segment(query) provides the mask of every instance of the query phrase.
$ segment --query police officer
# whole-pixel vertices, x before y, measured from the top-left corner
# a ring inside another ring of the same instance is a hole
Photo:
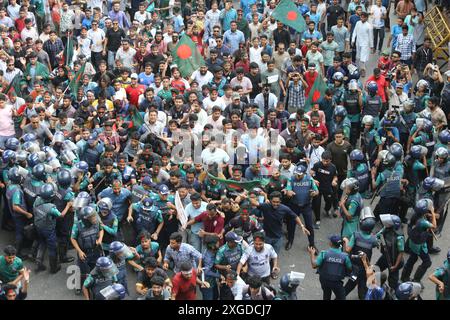
[[[372,187],[374,190],[378,188],[378,192],[380,199],[374,211],[376,217],[382,214],[394,214],[398,213],[399,207],[399,202],[401,194],[402,182],[402,175],[393,169],[396,163],[395,157],[391,153],[387,153],[382,162],[384,169],[375,179],[375,170],[372,170]]]
[[[226,233],[225,238],[226,243],[221,247],[219,249],[216,255],[215,259],[215,263],[214,267],[220,272],[225,275],[232,270],[235,271],[244,251],[242,244],[243,238],[242,236],[238,236],[235,232],[229,231],[231,232]]]
[[[128,159],[126,155],[121,154],[118,158],[117,163],[117,171],[118,169],[120,176],[121,174],[121,179],[124,186],[128,186],[136,184],[136,172],[134,168],[128,165]]]
[[[335,295],[337,300],[346,300],[345,290],[343,284],[343,280],[346,274],[352,272],[352,264],[348,254],[342,251],[341,248],[342,241],[340,235],[333,235],[329,237],[330,243],[329,242],[330,249],[321,251],[317,258],[315,258],[316,250],[315,248],[307,248],[310,254],[311,264],[314,269],[318,268],[319,278],[323,292],[323,300],[331,300],[332,291]]]
[[[23,178],[19,173],[19,169],[17,167],[13,167],[8,170],[8,175],[9,183],[6,190],[6,196],[8,207],[12,215],[13,220],[15,224],[15,239],[16,243],[15,246],[17,249],[17,255],[21,256],[22,250],[24,246],[24,227],[30,222],[33,217],[32,213],[29,212],[24,199],[24,193],[21,186]]]
[[[434,171],[431,175],[435,177],[443,180],[449,177],[450,177],[450,169],[449,152],[446,148],[442,147],[441,147],[436,150],[435,155],[436,158],[435,163]]]
[[[344,95],[343,104],[347,112],[347,116],[350,121],[351,125],[350,136],[350,142],[354,147],[360,135],[361,117],[361,112],[363,104],[363,95],[362,91],[359,87],[357,81],[353,79],[349,82],[348,86],[348,90],[346,90]]]
[[[93,189],[93,185],[89,183],[89,175],[90,177],[89,169],[89,165],[84,161],[80,161],[75,164],[71,172],[72,172],[73,177],[75,178],[75,182],[72,187],[74,192],[87,191],[89,191]]]
[[[97,137],[93,136],[95,135],[90,135],[87,141],[87,147],[82,154],[80,158],[87,163],[89,168],[89,171],[93,176],[96,172],[96,166],[99,162],[101,154],[104,152],[104,148],[102,143],[98,143]]]
[[[365,100],[362,112],[363,117],[369,115],[373,117],[374,121],[374,128],[378,130],[379,124],[379,116],[383,105],[381,97],[377,94],[378,90],[378,84],[374,81],[370,81],[367,85],[367,90],[368,94]]]
[[[24,182],[24,190],[25,200],[28,208],[33,208],[33,205],[39,193],[41,187],[46,183],[47,179],[47,175],[45,171],[45,166],[40,163],[32,167],[31,175],[26,178]]]
[[[132,215],[133,210],[135,212],[136,220],[136,226],[138,234],[145,230],[150,233],[153,240],[157,240],[160,232],[164,225],[164,223],[161,210],[156,206],[151,198],[146,198],[141,202],[135,203],[131,205],[128,214],[127,221],[132,223],[134,219]]]
[[[106,159],[101,160],[101,166],[102,170],[96,171],[90,179],[91,184],[95,185],[96,197],[100,191],[108,187],[111,187],[113,181],[117,179],[121,180],[122,178],[118,170],[114,168],[113,160],[109,158],[104,158]]]
[[[436,300],[450,300],[450,249],[447,254],[447,258],[444,262],[443,266],[437,269],[434,273],[429,276],[429,280],[436,284]]]
[[[449,146],[450,140],[450,130],[448,129],[444,129],[439,133],[438,138],[439,142],[435,144],[435,150],[436,150],[441,147],[443,147],[447,149],[448,151],[450,148],[450,144]]]
[[[113,241],[110,245],[109,255],[110,259],[114,262],[118,270],[117,281],[125,287],[126,293],[128,293],[127,278],[127,272],[126,263],[128,263],[135,268],[140,269],[140,267],[134,260],[138,258],[135,248],[134,251],[123,243],[118,241]]]
[[[425,118],[421,118],[416,120],[416,130],[413,132],[411,132],[410,140],[408,142],[409,147],[411,148],[411,145],[418,145],[425,146],[427,149],[426,160],[427,158],[427,165],[431,165],[432,156],[434,151],[434,147],[435,143],[433,133],[433,125],[430,119]],[[410,130],[413,131],[414,127]]]
[[[119,272],[116,266],[113,262],[110,257],[99,257],[96,261],[94,269],[90,273],[87,277],[83,284],[83,294],[86,300],[104,300],[105,298],[103,294],[102,295],[102,290],[118,282],[117,275]]]
[[[356,279],[353,278],[348,281],[345,286],[345,294],[347,295],[358,285],[358,296],[360,300],[364,300],[367,290],[366,282],[367,282],[366,272],[363,263],[361,259],[367,258],[369,264],[372,254],[373,248],[378,246],[377,237],[371,232],[375,226],[375,219],[371,211],[370,207],[365,207],[362,212],[359,227],[360,231],[354,232],[349,241],[346,237],[343,240],[345,244],[344,249],[345,247],[346,252],[352,254],[351,259],[353,267],[353,276],[356,276]]]
[[[300,164],[295,168],[293,177],[288,182],[288,184],[284,192],[290,199],[289,205],[292,210],[298,215],[302,214],[304,219],[306,228],[309,232],[308,239],[310,247],[314,247],[314,231],[312,219],[312,209],[311,204],[312,198],[319,195],[318,188],[313,179],[307,172],[306,165]],[[285,248],[287,250],[291,249],[295,234],[296,220],[288,218],[287,228],[288,232],[288,241]]]
[[[47,246],[49,259],[50,273],[54,274],[62,268],[58,264],[56,234],[56,218],[60,217],[64,218],[67,212],[70,207],[66,207],[61,213],[53,202],[55,197],[56,191],[54,184],[50,183],[45,183],[40,189],[39,195],[35,202],[33,207],[34,223],[38,236],[40,253],[46,245]],[[37,261],[38,267],[42,265],[43,256],[38,253]]]
[[[104,232],[102,243],[102,248],[106,256],[109,252],[109,247],[112,242],[116,241],[118,228],[118,220],[116,216],[112,212],[112,201],[108,198],[103,198],[97,202],[97,206],[100,214],[100,225]]]
[[[299,300],[297,296],[296,290],[300,283],[300,279],[298,278],[294,278],[290,272],[290,274],[286,273],[281,277],[280,282],[280,289],[278,292],[277,297],[273,300],[290,300],[292,301]]]
[[[77,264],[80,269],[81,283],[85,280],[90,271],[94,268],[97,260],[100,256],[99,246],[101,245],[104,233],[104,230],[101,228],[97,214],[95,210],[92,206],[84,206],[79,212],[78,221],[73,225],[71,237],[71,243],[77,252],[78,256]],[[82,289],[77,289],[78,294]]]
[[[333,117],[331,123],[329,127],[331,137],[334,138],[334,134],[340,129],[343,131],[345,139],[349,142],[350,136],[350,132],[352,124],[351,124],[350,120],[347,116],[347,110],[341,105],[337,105],[334,110],[333,113]]]
[[[358,228],[359,218],[363,205],[363,200],[359,192],[359,182],[354,178],[347,178],[341,183],[341,188],[344,192],[343,198],[341,200],[339,204],[341,215],[343,219],[342,225],[341,236],[344,238],[350,239],[352,235]]]
[[[400,284],[397,288],[395,292],[395,298],[398,300],[421,300],[423,299],[419,296],[422,290],[421,284],[416,282],[412,282],[408,281],[409,282],[404,282]]]
[[[361,143],[363,152],[365,153],[367,159],[373,168],[375,159],[377,158],[377,154],[382,150],[382,141],[378,133],[375,129],[374,124],[374,117],[370,115],[367,115],[362,118],[362,122],[364,129]]]
[[[399,283],[399,272],[404,264],[403,257],[405,245],[405,239],[403,233],[401,220],[397,215],[383,214],[379,217],[384,227],[377,233],[377,238],[381,239],[381,256],[376,263],[382,273],[387,268],[389,272],[388,280],[390,288],[395,290]]]
[[[408,281],[415,263],[420,256],[422,263],[417,269],[413,278],[415,282],[420,282],[428,268],[432,265],[428,250],[427,241],[431,229],[432,232],[437,226],[436,221],[436,217],[432,201],[428,199],[420,199],[415,206],[415,212],[408,227],[408,231],[409,239],[407,240],[407,244],[410,251],[410,255],[404,267],[401,277],[402,282]],[[431,217],[431,222],[426,219]]]
[[[131,189],[132,197],[130,202],[135,203],[141,201],[145,198],[149,197],[150,196],[150,192],[152,188],[154,185],[152,181],[150,176],[146,176],[142,179],[141,183],[134,184]]]
[[[72,179],[70,171],[66,169],[61,169],[57,174],[56,181],[57,179],[57,187],[54,200],[56,207],[60,212],[72,210],[72,202],[75,196],[71,188]],[[73,223],[73,215],[65,215],[62,219],[58,219],[56,225],[56,233],[58,241],[58,250],[60,262],[69,263],[74,261],[74,257],[68,257],[67,253],[71,231]]]
[[[357,181],[358,179],[359,187],[358,193],[359,192],[363,198],[368,198],[370,195],[370,176],[369,169],[366,163],[366,160],[362,151],[358,149],[354,149],[350,154],[351,168],[352,169],[348,170],[347,177],[350,178],[355,178]]]
[[[335,72],[332,77],[333,83],[329,84],[329,88],[333,91],[333,104],[336,105],[340,105],[342,104],[345,91],[345,88],[343,84],[344,82],[344,76],[342,72]]]
[[[414,111],[414,101],[410,99],[403,103],[403,108],[399,112],[400,128],[399,126],[400,137],[400,141],[401,145],[406,146],[409,139],[410,134],[411,130],[415,123],[418,115]]]
[[[403,159],[404,154],[403,147],[400,143],[396,142],[389,147],[388,151],[395,157],[396,161],[396,163],[394,167],[394,170],[399,172],[403,178],[404,174]]]

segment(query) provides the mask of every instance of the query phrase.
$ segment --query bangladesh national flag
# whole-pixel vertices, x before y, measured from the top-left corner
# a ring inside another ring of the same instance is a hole
[[[17,74],[12,80],[7,88],[8,89],[3,92],[8,95],[9,94],[14,92],[17,96],[21,96],[21,81],[23,80],[23,76],[19,74]]]
[[[305,104],[305,111],[308,112],[311,108],[313,104],[318,102],[322,96],[323,97],[325,94],[326,89],[327,91],[327,86],[323,79],[320,75],[318,75],[315,80],[313,86],[310,91],[306,101]]]
[[[139,129],[144,123],[144,119],[139,110],[135,109],[131,117],[132,124],[131,128],[133,129],[131,130],[139,130]]]
[[[82,77],[84,73],[86,64],[84,63],[76,73],[74,77],[69,83],[68,85],[70,89],[72,95],[76,97],[79,86],[80,86]]]
[[[292,0],[281,0],[275,9],[272,14],[273,17],[284,24],[289,26],[297,31],[297,32],[302,33],[307,29],[306,23],[303,17],[299,11],[297,7]]]
[[[233,180],[229,180],[216,177],[208,173],[209,178],[216,180],[221,183],[226,185],[226,187],[232,189],[237,190],[244,189],[248,191],[249,191],[257,187],[263,187],[268,184],[269,180],[267,179],[256,180],[250,181],[240,182]]]
[[[72,37],[71,35],[67,37],[67,44],[65,50],[65,65],[70,66],[73,58],[74,52],[74,42]]]
[[[201,66],[202,66],[206,63],[197,48],[196,44],[192,41],[190,37],[184,34],[180,39],[177,45],[172,51],[173,61],[177,66],[180,72],[182,77],[186,77],[190,75]]]

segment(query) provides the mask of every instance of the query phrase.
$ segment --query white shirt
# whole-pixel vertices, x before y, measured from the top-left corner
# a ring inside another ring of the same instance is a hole
[[[308,171],[306,172],[310,172],[310,171],[317,162],[321,161],[321,157],[323,152],[325,151],[323,147],[321,146],[314,148],[311,143],[308,147],[309,148],[305,148],[306,157],[310,159],[310,161],[308,167]]]
[[[352,43],[355,43],[360,46],[367,46],[371,48],[373,47],[373,29],[372,25],[368,22],[362,23],[362,21],[358,21],[356,24],[354,31],[352,35]]]
[[[89,37],[92,41],[92,49],[91,47],[92,52],[94,52],[98,53],[103,51],[103,41],[105,38],[105,33],[102,29],[98,28],[96,32],[92,29],[88,30],[88,39]]]
[[[119,48],[116,54],[116,59],[121,61],[124,67],[132,69],[134,68],[133,64],[136,51],[134,48],[128,47],[130,48],[126,51],[123,50],[123,48]]]
[[[373,25],[375,28],[379,28],[384,27],[384,20],[380,17],[388,12],[384,6],[378,7],[377,5],[373,5],[370,9],[370,14],[371,14],[373,19],[372,21]]]
[[[197,81],[199,85],[199,89],[200,88],[204,85],[208,84],[213,78],[214,77],[212,73],[209,71],[207,71],[205,75],[200,74],[200,70],[197,70],[193,72],[190,78],[193,80]]]
[[[207,124],[211,124],[212,125],[214,130],[221,131],[223,130],[223,126],[222,122],[224,118],[223,116],[220,116],[217,121],[214,121],[212,117],[212,115],[211,115],[207,117]]]
[[[241,258],[240,263],[244,264],[248,262],[248,275],[252,276],[255,275],[259,276],[263,278],[269,276],[271,272],[270,265],[270,260],[276,258],[277,258],[277,254],[273,248],[272,245],[265,243],[264,248],[261,252],[257,252],[254,247],[255,246],[250,246],[246,249]]]
[[[25,40],[29,37],[33,39],[33,42],[37,40],[39,37],[39,35],[34,27],[31,27],[29,30],[26,28],[23,29],[21,33],[21,37],[22,41],[27,41]]]
[[[208,97],[203,100],[203,108],[207,111],[208,115],[212,113],[212,109],[215,105],[216,106],[220,107],[222,111],[225,110],[226,106],[226,104],[222,97],[218,97],[215,101],[212,101],[210,97]]]
[[[207,124],[208,116],[205,110],[201,109],[200,112],[197,113],[193,112],[194,115],[195,113],[198,117],[198,121],[197,124],[201,126],[202,128]]]
[[[143,24],[145,20],[150,19],[151,19],[151,14],[145,10],[143,14],[142,15],[139,11],[137,12],[136,12],[134,16],[134,20],[136,20],[141,24]]]
[[[214,152],[211,152],[211,149],[208,147],[202,151],[201,156],[202,162],[205,164],[211,164],[209,163],[214,162],[219,165],[228,163],[230,159],[230,157],[223,149],[217,148],[216,148]]]
[[[254,48],[252,45],[249,50],[249,59],[251,63],[254,62],[258,63],[259,65],[262,61],[261,60],[261,53],[263,49],[262,47]]]

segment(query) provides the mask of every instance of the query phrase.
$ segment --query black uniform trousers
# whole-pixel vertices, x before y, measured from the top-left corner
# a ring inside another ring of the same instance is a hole
[[[312,209],[310,204],[303,206],[299,206],[289,202],[289,206],[298,216],[302,215],[304,220],[305,227],[310,233],[309,237],[308,235],[309,246],[314,246],[314,232],[312,214]],[[288,242],[293,242],[295,236],[296,224],[295,220],[289,216],[287,216],[287,224],[288,238]]]
[[[396,289],[399,284],[400,273],[400,269],[404,266],[404,262],[402,261],[397,269],[393,271],[390,270],[387,258],[385,255],[381,255],[376,264],[380,269],[381,273],[382,272],[387,269],[389,270],[388,277],[388,283],[390,287],[394,290]]]
[[[315,221],[320,221],[321,206],[321,202],[322,198],[323,197],[325,201],[325,211],[329,211],[334,203],[334,195],[333,191],[328,192],[320,191],[319,190],[319,195],[313,198],[312,202],[312,206],[314,213],[315,217]]]
[[[346,300],[346,296],[345,291],[343,284],[343,281],[334,281],[326,280],[321,277],[319,278],[323,292],[323,300],[331,300],[331,296],[333,292],[336,296],[336,300]]]
[[[402,282],[408,281],[415,263],[416,263],[419,257],[422,261],[421,265],[417,269],[412,280],[416,282],[422,281],[421,280],[432,263],[429,254],[421,250],[419,255],[411,252],[403,270],[401,277]]]
[[[399,202],[400,202],[398,198],[390,198],[380,197],[380,199],[378,203],[373,212],[377,220],[380,214],[387,214],[398,215],[399,211]]]

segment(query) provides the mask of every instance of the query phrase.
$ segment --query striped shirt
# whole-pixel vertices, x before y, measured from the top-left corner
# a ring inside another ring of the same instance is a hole
[[[416,52],[416,46],[415,41],[412,35],[408,35],[404,36],[405,35],[401,34],[397,37],[397,43],[396,50],[401,52],[401,60],[407,60],[411,58],[412,54]]]
[[[175,250],[168,246],[164,257],[164,261],[173,261],[174,265],[174,273],[180,272],[180,267],[183,262],[190,261],[195,268],[197,268],[198,262],[202,256],[200,252],[196,250],[193,246],[185,243],[181,243],[179,250]]]

